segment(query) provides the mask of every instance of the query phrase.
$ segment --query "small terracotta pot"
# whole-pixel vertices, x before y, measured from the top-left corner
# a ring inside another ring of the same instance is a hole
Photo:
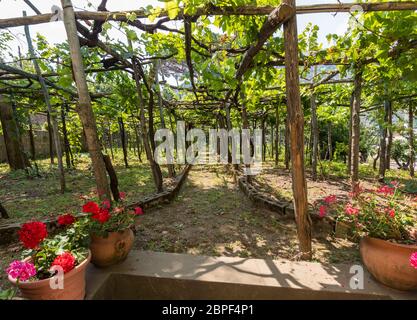
[[[90,249],[92,253],[92,258],[91,262],[98,267],[107,267],[115,264],[125,260],[133,245],[134,239],[134,235],[133,231],[129,228],[122,231],[114,232],[109,233],[107,237],[103,237],[92,235],[91,238]]]
[[[50,282],[51,278],[40,280],[38,281],[22,282],[17,283],[17,284],[22,294],[23,298],[33,300],[83,300],[85,296],[85,276],[86,270],[91,258],[91,252],[89,252],[88,257],[81,263],[72,270],[64,274],[63,289],[51,289]],[[8,276],[9,281],[16,285],[16,284],[16,280]],[[33,260],[29,257],[23,261],[29,261]]]
[[[392,288],[405,291],[417,289],[417,269],[411,266],[410,261],[411,254],[417,251],[417,245],[404,245],[369,237],[364,237],[360,243],[360,251],[362,260],[369,272],[380,282]]]

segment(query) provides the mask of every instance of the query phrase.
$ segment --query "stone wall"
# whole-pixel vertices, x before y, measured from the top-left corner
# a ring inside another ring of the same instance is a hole
[[[34,131],[35,145],[35,149],[37,158],[44,158],[49,156],[49,139],[47,131]],[[0,135],[0,162],[7,162],[7,154],[3,135]],[[27,132],[25,132],[22,137],[25,152],[30,153],[30,141],[29,136]]]

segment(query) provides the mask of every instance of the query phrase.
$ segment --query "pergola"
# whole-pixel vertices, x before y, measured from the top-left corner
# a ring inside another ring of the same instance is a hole
[[[194,93],[196,99],[194,103],[187,102],[175,104],[164,102],[172,108],[200,105],[210,109],[210,103],[203,104],[199,103],[199,94],[206,91],[194,82],[193,62],[191,56],[192,44],[211,52],[209,47],[192,37],[192,26],[200,16],[220,15],[267,16],[266,20],[259,32],[257,41],[248,47],[237,50],[229,50],[231,54],[243,55],[240,63],[236,68],[235,76],[240,85],[244,80],[244,76],[253,66],[253,59],[276,30],[282,26],[284,32],[285,54],[281,59],[271,61],[270,66],[285,66],[286,98],[289,125],[294,205],[299,241],[302,258],[311,259],[311,227],[308,213],[306,181],[304,163],[304,118],[300,97],[299,62],[297,28],[297,15],[328,12],[350,12],[354,3],[346,3],[296,6],[296,0],[283,0],[279,7],[263,6],[218,7],[211,5],[200,8],[191,15],[186,15],[181,9],[175,18],[170,18],[164,9],[157,14],[158,22],[146,25],[142,20],[148,17],[152,14],[143,9],[126,12],[106,12],[106,0],[102,1],[97,12],[89,11],[74,11],[71,0],[61,0],[63,11],[63,18],[70,48],[73,74],[78,92],[57,86],[50,78],[57,74],[42,74],[35,64],[36,74],[32,74],[0,62],[0,81],[23,79],[40,82],[48,109],[48,87],[70,94],[77,103],[77,110],[86,134],[87,144],[91,158],[99,197],[109,199],[110,193],[105,164],[102,157],[95,119],[91,103],[91,98],[97,98],[104,95],[90,93],[86,81],[86,73],[105,72],[112,70],[124,70],[132,74],[135,79],[140,109],[140,119],[145,150],[147,155],[158,190],[162,190],[162,182],[153,155],[151,146],[147,140],[148,130],[145,118],[145,106],[141,84],[152,91],[142,67],[154,58],[142,59],[138,57],[126,59],[99,38],[103,23],[107,21],[115,21],[124,22],[145,32],[152,32],[160,30],[181,33],[184,37],[186,57],[185,61],[190,74],[191,88],[185,89]],[[331,74],[319,83],[307,85],[312,87],[325,83],[346,81],[354,83],[352,118],[352,187],[355,188],[358,182],[359,149],[359,121],[362,74],[358,63],[352,62],[355,67],[354,78],[346,80],[332,80],[336,74]],[[119,65],[101,69],[85,69],[80,50],[81,45],[99,48],[108,54]],[[34,9],[37,15],[0,19],[0,28],[6,28],[56,22],[51,22],[56,13],[41,14],[29,1],[25,1]],[[417,3],[413,1],[400,2],[358,3],[364,12],[404,10],[417,10]],[[212,104],[218,107],[219,102],[229,115],[230,105],[239,90],[225,89],[223,99]],[[184,31],[172,29],[164,24],[173,20],[184,20]],[[243,127],[248,128],[245,106],[242,106]],[[323,61],[322,64],[343,64],[343,61]],[[92,31],[81,22],[93,21]],[[36,62],[29,35],[28,42],[32,57]],[[361,64],[375,62],[373,57]],[[58,148],[59,138],[56,134],[55,141]],[[169,59],[169,57],[158,57],[158,59]],[[397,54],[395,47],[391,54]],[[62,170],[62,159],[59,166]]]

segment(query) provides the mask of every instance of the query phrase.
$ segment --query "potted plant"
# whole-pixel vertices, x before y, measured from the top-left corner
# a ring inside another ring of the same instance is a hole
[[[8,277],[9,281],[17,287],[15,293],[19,287],[23,298],[38,300],[80,300],[84,298],[85,294],[85,272],[91,256],[88,247],[88,242],[89,236],[86,230],[85,222],[81,220],[77,221],[72,215],[65,215],[58,218],[58,224],[65,230],[48,239],[48,234],[46,225],[42,222],[31,222],[25,223],[19,231],[19,237],[24,246],[27,250],[24,251],[22,260],[16,260],[11,263],[7,269]]]
[[[124,206],[123,201],[125,195],[121,192],[119,202],[112,204],[108,201],[104,201],[100,204],[92,201],[86,203],[83,207],[83,212],[88,214],[89,228],[91,237],[90,248],[92,255],[91,262],[98,267],[106,267],[120,262],[125,260],[133,245],[134,235],[132,228],[136,216],[143,214],[143,210],[139,206],[133,210],[129,210]]]
[[[400,191],[398,182],[394,181],[375,190],[362,190],[350,195],[350,199],[347,203],[338,205],[337,221],[341,221],[351,226],[353,235],[360,240],[360,250],[362,261],[371,274],[380,282],[390,287],[401,290],[410,290],[417,289],[417,281],[416,256],[417,248],[415,235],[413,231],[416,218],[411,209],[405,205]]]

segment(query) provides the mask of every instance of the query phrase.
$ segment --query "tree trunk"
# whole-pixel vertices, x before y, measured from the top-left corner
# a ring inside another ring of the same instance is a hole
[[[122,147],[124,163],[125,164],[125,168],[127,168],[129,167],[128,163],[128,159],[126,141],[126,135],[124,122],[122,117],[119,117],[118,119],[119,129]]]
[[[12,106],[4,101],[2,96],[0,96],[0,120],[2,125],[3,131],[3,135],[5,143],[8,162],[11,170],[15,170],[24,169],[30,166],[30,164],[25,154],[24,153],[23,146],[21,143],[20,135],[17,123],[14,114]]]
[[[373,160],[373,170],[377,170],[376,169],[377,162],[380,156],[380,145],[379,148],[378,148],[376,156]]]
[[[162,173],[158,164],[154,160],[153,153],[148,138],[149,137],[147,127],[145,116],[145,111],[144,102],[140,80],[141,79],[139,70],[138,69],[139,67],[135,59],[132,59],[134,73],[137,91],[138,93],[140,112],[140,116],[142,139],[143,143],[148,161],[149,161],[152,173],[156,188],[158,192],[163,192],[163,186]]]
[[[9,217],[9,216],[6,210],[2,205],[0,202],[0,217],[6,219],[10,218]]]
[[[261,120],[262,138],[262,161],[265,162],[266,160],[266,132],[265,119],[265,115]]]
[[[330,121],[328,124],[328,160],[331,161],[333,160],[333,156],[332,139],[332,125]]]
[[[279,105],[277,105],[275,111],[276,119],[275,138],[275,166],[278,166],[279,161],[279,157],[280,139],[279,135],[280,131],[279,129],[280,125],[279,108]]]
[[[387,137],[386,156],[386,169],[388,170],[390,169],[391,157],[391,150],[393,138],[392,121],[393,112],[392,107],[392,102],[388,100],[388,107],[387,122],[388,126],[387,131]]]
[[[241,108],[242,112],[242,128],[245,129],[250,129],[249,124],[245,99],[245,97],[242,91],[241,90],[240,95],[242,102]],[[250,175],[246,175],[246,179],[248,183],[251,183],[252,181],[252,176]],[[249,164],[245,164],[246,169],[250,169],[250,165]]]
[[[311,105],[311,113],[312,111],[311,118],[312,142],[313,146],[312,147],[312,178],[315,182],[317,179],[317,174],[318,154],[319,132],[318,128],[317,113],[316,98],[315,94],[312,94],[310,99]]]
[[[411,101],[409,101],[409,138],[410,158],[410,163],[409,168],[411,177],[414,177],[415,173],[415,155],[414,134],[414,112],[413,107],[414,107]]]
[[[118,187],[118,180],[116,172],[112,164],[111,160],[109,156],[103,154],[103,160],[105,164],[106,170],[109,176],[110,180],[110,188],[113,195],[113,198],[116,202],[120,200],[120,193]]]
[[[353,110],[354,94],[352,93],[350,101],[349,112],[350,117],[349,118],[349,128],[348,147],[347,166],[347,174],[350,175],[351,175],[352,169],[352,124],[353,126],[352,118]]]
[[[140,137],[138,129],[138,127],[135,120],[134,119],[133,114],[132,116],[134,129],[135,135],[135,139],[138,152],[138,158],[140,163],[142,163],[142,159],[141,157],[142,151]]]
[[[387,127],[388,109],[388,105],[387,101],[384,101],[384,119],[382,124],[381,125],[381,129],[380,146],[379,151],[380,149],[379,162],[379,174],[378,181],[383,182],[385,178],[386,165],[386,161],[387,157],[386,156],[387,152],[386,147],[387,147],[386,143],[387,135]]]
[[[111,124],[109,121],[109,137],[108,135],[109,140],[108,143],[109,141],[109,145],[111,156],[111,158],[114,162],[114,158],[113,143],[113,135],[111,129]]]
[[[29,126],[29,132],[30,148],[30,152],[32,161],[35,161],[36,159],[36,151],[34,135],[33,130],[33,125],[29,114],[28,118]]]
[[[300,95],[298,65],[298,50],[297,19],[295,15],[284,23],[285,62],[286,82],[287,109],[289,121],[289,129],[291,145],[292,181],[294,201],[294,208],[297,225],[297,230],[301,254],[301,258],[310,260],[312,256],[311,229],[311,221],[309,218],[307,196],[307,190],[304,165],[304,118]],[[295,0],[283,0],[283,4],[287,4],[295,8]]]
[[[361,103],[362,81],[362,71],[360,68],[356,67],[354,71],[355,72],[354,79],[354,93],[352,113],[352,152],[351,150],[352,157],[352,161],[351,184],[352,192],[357,192],[359,188],[359,156],[360,134],[360,111]]]
[[[155,64],[155,85],[157,89],[158,98],[159,116],[160,114],[161,128],[163,129],[167,128],[166,127],[164,116],[163,107],[162,95],[159,84],[159,72],[160,62],[158,59]],[[167,164],[168,172],[168,177],[172,178],[176,176],[174,164]]]
[[[51,121],[50,114],[51,113],[47,112],[47,123],[48,135],[49,147],[50,163],[53,164],[54,164],[54,157],[53,142],[53,138]]]
[[[65,105],[62,105],[61,108],[61,117],[62,127],[64,142],[64,147],[67,170],[71,168],[71,155],[70,144],[69,142],[67,129],[66,122],[66,109]]]
[[[62,157],[61,140],[60,141],[59,129],[56,118],[55,112],[53,112],[50,102],[50,98],[48,90],[46,86],[44,78],[42,76],[41,70],[36,59],[35,51],[33,47],[32,41],[29,30],[29,26],[26,24],[24,28],[27,41],[29,51],[37,76],[38,76],[44,98],[45,103],[47,107],[48,114],[50,117],[50,123],[47,124],[52,126],[48,129],[52,129],[52,134],[54,142],[54,145],[58,161],[58,165],[60,182],[60,189],[61,193],[65,193],[66,185],[65,176]],[[24,16],[26,16],[26,12],[24,10]]]
[[[97,131],[97,126],[91,104],[91,99],[88,90],[84,68],[77,31],[73,7],[72,6],[71,0],[61,0],[64,14],[64,22],[69,44],[72,63],[73,73],[77,87],[78,95],[79,96],[77,110],[85,132],[87,144],[90,155],[92,161],[92,165],[96,182],[97,190],[100,199],[110,199],[110,191],[107,178],[105,164],[103,159]]]

